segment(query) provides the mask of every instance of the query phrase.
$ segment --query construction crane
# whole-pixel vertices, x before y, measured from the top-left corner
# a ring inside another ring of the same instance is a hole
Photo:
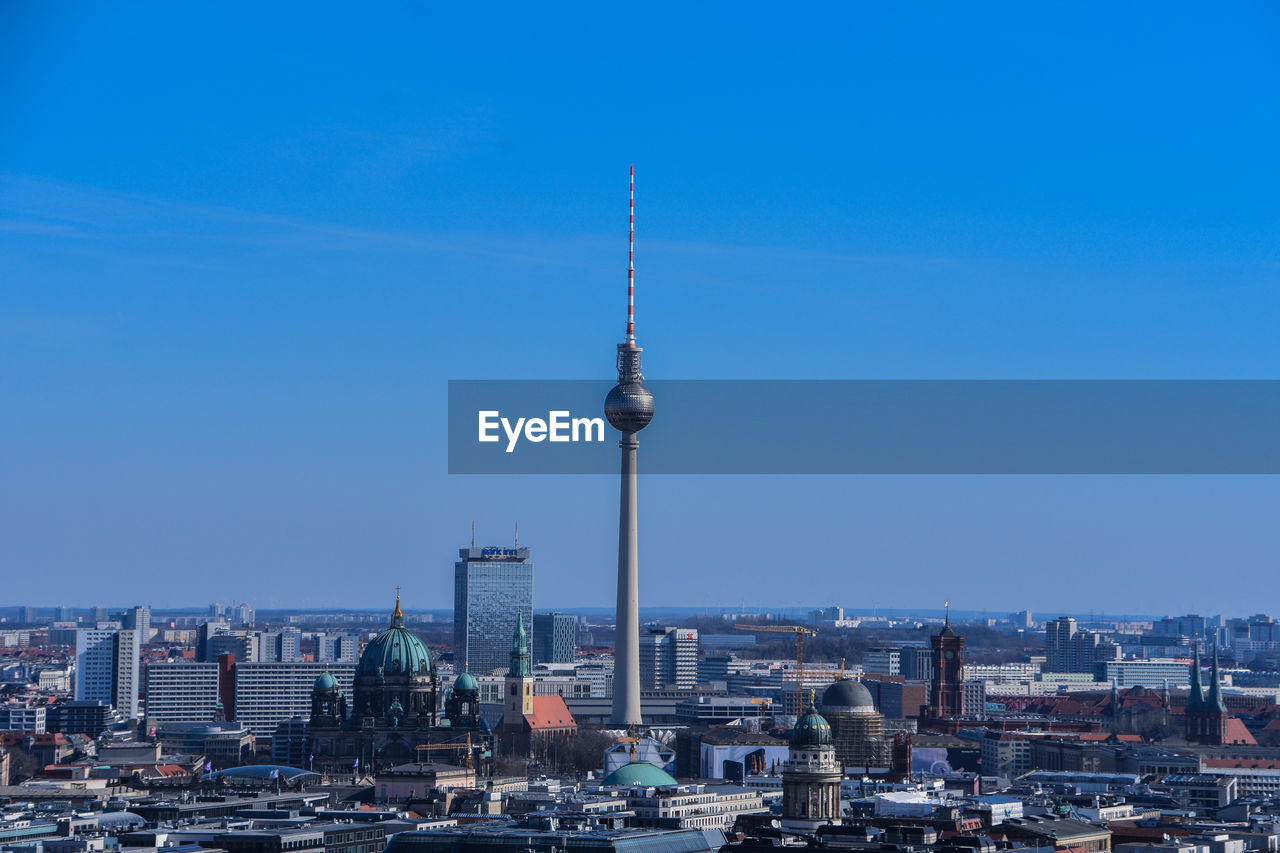
[[[796,712],[797,716],[804,713],[803,689],[804,667],[804,639],[806,635],[818,635],[817,629],[796,625],[736,624],[732,627],[740,630],[779,633],[790,633],[795,636],[797,669],[796,674]]]
[[[418,754],[418,762],[423,762],[421,753],[439,750],[452,750],[455,754],[465,750],[463,758],[463,766],[471,767],[473,749],[471,737],[468,733],[465,743],[459,742],[432,744],[422,744],[415,746],[415,750]]]
[[[638,745],[643,742],[643,738],[629,734],[628,735],[619,737],[615,739],[615,744],[630,744],[628,752],[630,761],[635,763],[638,759]]]

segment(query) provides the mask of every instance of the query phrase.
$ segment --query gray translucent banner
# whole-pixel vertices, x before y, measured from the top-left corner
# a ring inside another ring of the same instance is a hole
[[[656,398],[653,422],[639,434],[639,471],[663,474],[1280,474],[1280,381],[671,381],[645,382]],[[619,433],[603,421],[603,403],[611,381],[450,381],[448,414],[449,472],[457,474],[613,474],[619,470]]]

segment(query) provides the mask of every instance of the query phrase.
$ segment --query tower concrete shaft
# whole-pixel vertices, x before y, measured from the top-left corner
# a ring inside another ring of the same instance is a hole
[[[639,654],[638,580],[639,572],[638,543],[637,482],[636,466],[638,443],[636,433],[626,433],[619,443],[621,450],[621,466],[619,536],[612,721],[616,725],[641,725]]]

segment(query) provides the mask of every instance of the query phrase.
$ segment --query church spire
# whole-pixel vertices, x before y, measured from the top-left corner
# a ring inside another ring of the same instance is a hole
[[[1201,669],[1198,648],[1193,642],[1193,659],[1190,674],[1190,693],[1186,705],[1186,711],[1197,711],[1202,709],[1204,701],[1204,696],[1201,679]]]
[[[392,627],[403,627],[404,621],[404,614],[401,608],[400,595],[400,586],[396,586],[396,600],[394,609],[392,615]]]
[[[523,622],[523,613],[519,611],[517,627],[513,635],[513,645],[510,657],[511,664],[508,677],[527,678],[531,676],[530,655],[525,628]]]
[[[1212,650],[1212,660],[1210,677],[1211,681],[1208,692],[1208,696],[1205,703],[1207,710],[1225,714],[1227,710],[1221,692],[1217,645],[1215,640]]]

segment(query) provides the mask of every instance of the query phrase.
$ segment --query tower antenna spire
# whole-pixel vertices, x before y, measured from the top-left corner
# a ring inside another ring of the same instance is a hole
[[[629,194],[628,267],[628,301],[626,335],[625,340],[626,344],[631,347],[635,347],[634,320],[634,164],[630,168]]]
[[[474,519],[471,523],[471,547],[474,548],[475,546],[475,523]]]
[[[516,520],[514,524],[514,547],[518,549],[518,520]]]

